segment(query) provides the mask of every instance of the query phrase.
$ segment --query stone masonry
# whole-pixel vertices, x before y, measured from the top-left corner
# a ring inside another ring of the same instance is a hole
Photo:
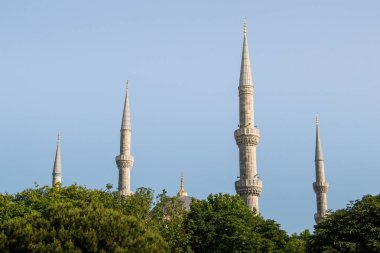
[[[325,179],[324,162],[322,149],[322,145],[320,140],[319,125],[318,115],[317,114],[316,123],[316,137],[315,160],[315,164],[316,180],[313,184],[313,189],[316,194],[317,212],[314,216],[316,223],[318,223],[328,214],[327,199],[327,193],[329,185]]]
[[[120,134],[120,154],[115,158],[117,166],[119,170],[118,192],[120,196],[127,196],[131,194],[130,187],[130,173],[133,166],[134,160],[133,156],[131,154],[131,135],[130,114],[128,92],[128,82],[127,80],[126,89],[126,93],[123,114],[121,127]]]
[[[259,213],[259,197],[262,191],[262,182],[257,174],[256,157],[256,147],[259,142],[260,135],[258,130],[254,124],[254,103],[253,98],[254,90],[251,71],[248,46],[246,24],[244,21],[244,38],[242,56],[240,78],[238,90],[239,90],[239,128],[234,133],[235,139],[239,149],[240,173],[240,179],[234,183],[237,194],[241,196],[245,203],[251,210],[256,209],[256,212]]]

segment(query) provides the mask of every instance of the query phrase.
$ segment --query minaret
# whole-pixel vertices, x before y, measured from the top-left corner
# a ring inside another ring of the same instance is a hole
[[[56,152],[54,165],[52,175],[53,176],[52,181],[52,187],[53,187],[57,186],[57,183],[61,184],[62,176],[61,158],[60,153],[60,133],[58,133],[58,138]]]
[[[120,134],[120,155],[116,156],[115,161],[116,159],[117,166],[119,170],[119,174],[118,191],[120,196],[126,196],[131,194],[130,189],[130,173],[133,166],[134,160],[133,156],[131,154],[131,137],[130,114],[129,106],[128,89],[128,80],[126,86],[126,93],[123,114],[121,127]]]
[[[181,176],[180,189],[178,193],[177,194],[178,197],[188,196],[188,195],[184,188],[184,178],[182,174]]]
[[[316,180],[313,184],[313,188],[316,194],[317,212],[314,216],[316,223],[318,223],[326,216],[328,212],[327,203],[327,193],[329,185],[325,179],[324,164],[322,148],[322,145],[320,140],[319,125],[318,114],[316,117],[316,137],[315,160],[315,164]]]
[[[234,133],[235,139],[239,149],[240,175],[240,179],[234,183],[236,191],[243,199],[245,203],[251,210],[256,209],[256,212],[259,213],[259,197],[262,191],[262,182],[259,178],[257,173],[256,158],[256,145],[258,144],[260,136],[259,131],[254,124],[254,105],[253,96],[254,90],[251,71],[248,46],[246,22],[244,20],[244,38],[241,65],[240,78],[238,90],[239,90],[239,128]]]

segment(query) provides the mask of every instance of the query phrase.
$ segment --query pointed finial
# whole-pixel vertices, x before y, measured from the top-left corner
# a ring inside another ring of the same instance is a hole
[[[246,18],[244,18],[244,35],[248,34],[247,33],[247,29]]]
[[[58,131],[58,141],[59,143],[61,139],[61,135],[59,129]]]
[[[318,125],[319,124],[319,120],[318,113],[316,115],[316,125]]]
[[[184,188],[184,180],[183,173],[181,173],[180,189],[178,193],[177,192],[177,196],[187,196],[187,193]]]
[[[181,172],[181,176],[180,187],[181,190],[184,190],[184,181],[183,172]]]
[[[128,79],[126,82],[126,88],[128,91]]]

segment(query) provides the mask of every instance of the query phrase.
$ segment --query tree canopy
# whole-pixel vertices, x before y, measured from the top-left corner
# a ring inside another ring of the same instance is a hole
[[[313,236],[307,229],[300,234],[287,235],[275,221],[266,219],[247,208],[241,198],[236,195],[220,194],[210,195],[204,200],[191,199],[190,211],[186,211],[180,198],[167,196],[165,191],[158,195],[155,202],[151,190],[147,188],[140,188],[131,196],[121,197],[108,185],[106,190],[94,190],[76,185],[65,187],[38,187],[13,194],[0,194],[0,252],[156,252],[176,252],[180,253],[215,252],[295,253],[310,252],[380,252],[380,196],[366,196],[361,200],[351,202],[346,208],[332,213],[316,226]]]
[[[360,252],[367,253],[376,252],[380,252],[380,195],[373,196],[367,195],[360,200],[352,201],[349,203],[345,209],[338,210],[332,213],[316,226],[312,239],[308,248],[310,252],[330,252],[328,253],[341,252],[353,253]]]
[[[108,191],[92,190],[73,185],[68,187],[58,188],[45,187],[34,189],[29,189],[14,195],[0,195],[0,252],[168,252],[168,246],[155,227],[149,226],[146,217],[148,216],[153,195],[149,189],[141,189],[132,196],[121,200],[116,194]]]
[[[265,220],[247,208],[242,200],[239,196],[233,196],[225,194],[218,194],[214,195],[209,195],[206,200],[194,200],[186,221],[186,227],[191,233],[190,245],[195,252],[282,252],[288,240],[288,237],[285,231],[281,230],[278,224],[271,220]]]

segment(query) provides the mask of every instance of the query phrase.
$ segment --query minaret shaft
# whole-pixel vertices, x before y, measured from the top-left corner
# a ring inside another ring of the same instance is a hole
[[[319,182],[324,182],[325,180],[324,162],[325,161],[315,161],[315,165],[316,171],[315,169],[316,175],[316,181]]]
[[[131,167],[125,166],[127,165],[120,164],[120,160],[118,164],[119,170],[119,180],[118,185],[119,195],[122,196],[126,195],[130,195],[130,177]]]
[[[254,120],[253,101],[253,93],[252,91],[252,96],[240,96],[239,101],[239,109],[240,121],[239,119],[240,126],[246,127],[249,126],[254,126]],[[247,89],[245,86],[243,89]]]
[[[248,179],[253,178],[257,175],[256,158],[256,146],[242,146],[239,150],[240,170],[240,178],[244,179]]]
[[[329,185],[325,178],[324,164],[322,146],[320,139],[319,126],[318,117],[317,115],[316,132],[316,139],[315,160],[315,164],[316,182],[313,183],[313,188],[316,194],[316,198],[317,210],[316,214],[314,216],[316,223],[319,223],[328,213],[327,198],[327,194]]]
[[[121,128],[120,133],[120,154],[115,159],[119,170],[118,191],[120,196],[126,196],[131,194],[130,187],[130,173],[133,166],[134,160],[133,156],[131,154],[131,137],[130,114],[129,104],[128,89],[128,81],[127,84],[127,89],[125,99]]]
[[[236,192],[241,196],[245,203],[251,210],[255,209],[258,214],[259,212],[259,199],[262,189],[262,183],[257,174],[256,155],[256,145],[258,144],[260,136],[259,131],[254,125],[254,99],[253,97],[254,91],[249,56],[248,44],[246,30],[246,24],[244,24],[244,37],[242,57],[239,87],[239,129],[236,130],[234,134],[236,142],[239,148],[239,156],[240,178],[235,184]]]
[[[131,129],[121,129],[120,132],[120,154],[126,155],[130,155],[131,153]]]

